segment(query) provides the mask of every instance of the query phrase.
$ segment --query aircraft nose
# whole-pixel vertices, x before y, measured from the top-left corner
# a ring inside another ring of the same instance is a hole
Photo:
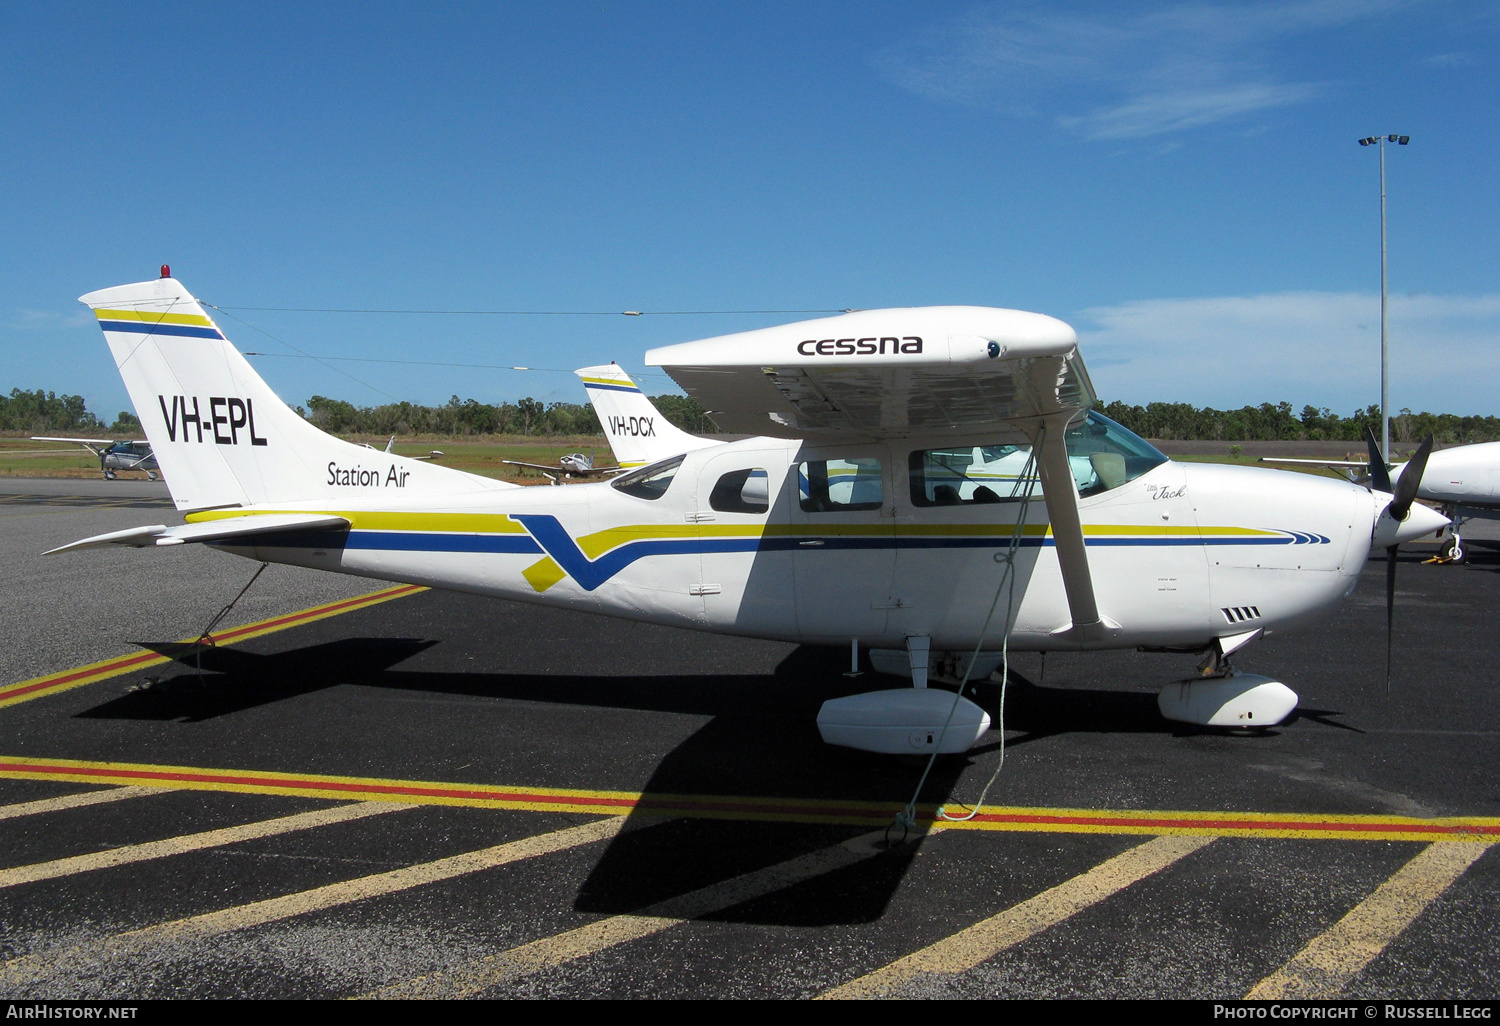
[[[1450,523],[1448,519],[1433,509],[1419,503],[1413,503],[1404,521],[1394,521],[1389,514],[1388,507],[1382,509],[1376,524],[1372,541],[1372,548],[1382,548],[1417,540],[1425,536],[1434,534]]]

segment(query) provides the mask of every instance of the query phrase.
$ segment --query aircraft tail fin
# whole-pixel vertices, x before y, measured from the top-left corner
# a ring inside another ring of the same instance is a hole
[[[300,502],[399,505],[401,500],[508,486],[493,480],[363,447],[325,434],[282,402],[227,338],[199,302],[177,280],[165,276],[157,280],[103,289],[80,297],[95,313],[177,507],[184,510]]]
[[[622,369],[614,364],[580,369],[574,372],[581,378],[618,463],[623,467],[640,466],[718,443],[685,432],[669,422]]]

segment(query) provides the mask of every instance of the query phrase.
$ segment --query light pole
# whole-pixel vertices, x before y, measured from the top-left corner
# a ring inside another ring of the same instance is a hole
[[[1389,141],[1403,146],[1409,143],[1409,136],[1390,134],[1384,137],[1368,137],[1358,140],[1360,146],[1376,145],[1379,151],[1380,181],[1381,292],[1380,332],[1381,342],[1381,387],[1380,410],[1382,425],[1382,457],[1389,466],[1390,460],[1388,400],[1387,302],[1386,210],[1384,144]]]

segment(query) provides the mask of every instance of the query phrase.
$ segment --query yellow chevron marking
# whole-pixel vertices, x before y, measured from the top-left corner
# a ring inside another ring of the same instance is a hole
[[[171,793],[172,789],[146,786],[121,786],[101,790],[84,792],[4,806],[0,806],[0,820],[67,810],[134,798]]]
[[[548,556],[529,566],[521,572],[523,577],[538,593],[544,592],[557,583],[566,578],[566,574],[555,560]]]
[[[611,948],[776,892],[879,855],[884,850],[876,845],[885,836],[882,830],[678,895],[628,914],[616,915],[453,967],[374,990],[362,997],[382,999],[466,998],[555,966],[570,963]]]
[[[924,974],[953,975],[967,970],[1094,905],[1170,865],[1211,842],[1209,837],[1165,836],[1130,849],[1085,872],[940,941],[820,995],[820,999],[863,999],[890,996]]]
[[[116,847],[40,863],[0,869],[0,888],[5,888],[224,846],[409,809],[417,806],[375,801],[343,805],[160,840]]]
[[[1328,930],[1313,939],[1287,964],[1260,982],[1246,996],[1246,1000],[1326,1000],[1338,997],[1349,982],[1372,961],[1477,860],[1489,849],[1490,845],[1435,843],[1424,849]]]
[[[96,967],[102,962],[126,965],[154,945],[199,941],[225,934],[436,883],[605,840],[618,834],[626,823],[622,817],[611,817],[445,858],[136,929],[65,948],[41,951],[0,962],[0,991],[13,993],[45,982],[72,977],[84,965]]]

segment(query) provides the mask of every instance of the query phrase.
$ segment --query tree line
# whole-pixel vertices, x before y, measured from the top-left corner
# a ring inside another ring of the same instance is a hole
[[[86,409],[84,397],[77,395],[58,395],[54,392],[41,390],[31,391],[13,388],[8,396],[0,394],[0,431],[34,434],[53,434],[83,432],[141,435],[141,425],[133,412],[119,411],[114,422],[108,425],[96,415]]]
[[[315,395],[297,411],[321,429],[337,434],[368,434],[381,435],[432,434],[448,436],[492,435],[555,436],[603,436],[603,431],[592,405],[557,402],[546,404],[528,396],[513,403],[489,404],[454,396],[443,406],[422,406],[406,402],[359,408],[348,402]],[[712,433],[718,430],[696,401],[686,396],[660,395],[649,398],[669,421],[690,433]]]
[[[296,411],[317,426],[334,434],[471,436],[501,434],[531,436],[598,436],[603,434],[592,404],[544,403],[528,396],[513,403],[490,404],[454,396],[442,406],[425,406],[404,402],[368,407],[316,395]],[[1144,437],[1162,440],[1330,440],[1360,442],[1368,428],[1379,436],[1379,408],[1373,404],[1344,418],[1325,407],[1304,406],[1299,416],[1287,402],[1222,410],[1182,403],[1127,404],[1117,400],[1097,405],[1100,412]],[[133,413],[121,411],[110,425],[87,409],[83,397],[15,388],[0,397],[0,431],[36,434],[88,432],[140,436],[142,427]],[[1403,408],[1391,421],[1391,437],[1401,443],[1416,442],[1430,433],[1444,445],[1500,440],[1500,417],[1418,413]],[[660,395],[649,398],[670,422],[691,433],[704,434],[719,430],[696,400],[686,396]]]
[[[1304,406],[1298,416],[1289,402],[1267,403],[1224,411],[1182,403],[1150,403],[1143,406],[1114,401],[1098,405],[1100,412],[1146,438],[1162,440],[1310,440],[1363,441],[1367,429],[1380,436],[1380,410],[1375,404],[1344,418],[1325,407]],[[1392,440],[1413,443],[1431,433],[1440,444],[1464,444],[1500,440],[1500,417],[1418,413],[1404,408],[1390,420]]]

